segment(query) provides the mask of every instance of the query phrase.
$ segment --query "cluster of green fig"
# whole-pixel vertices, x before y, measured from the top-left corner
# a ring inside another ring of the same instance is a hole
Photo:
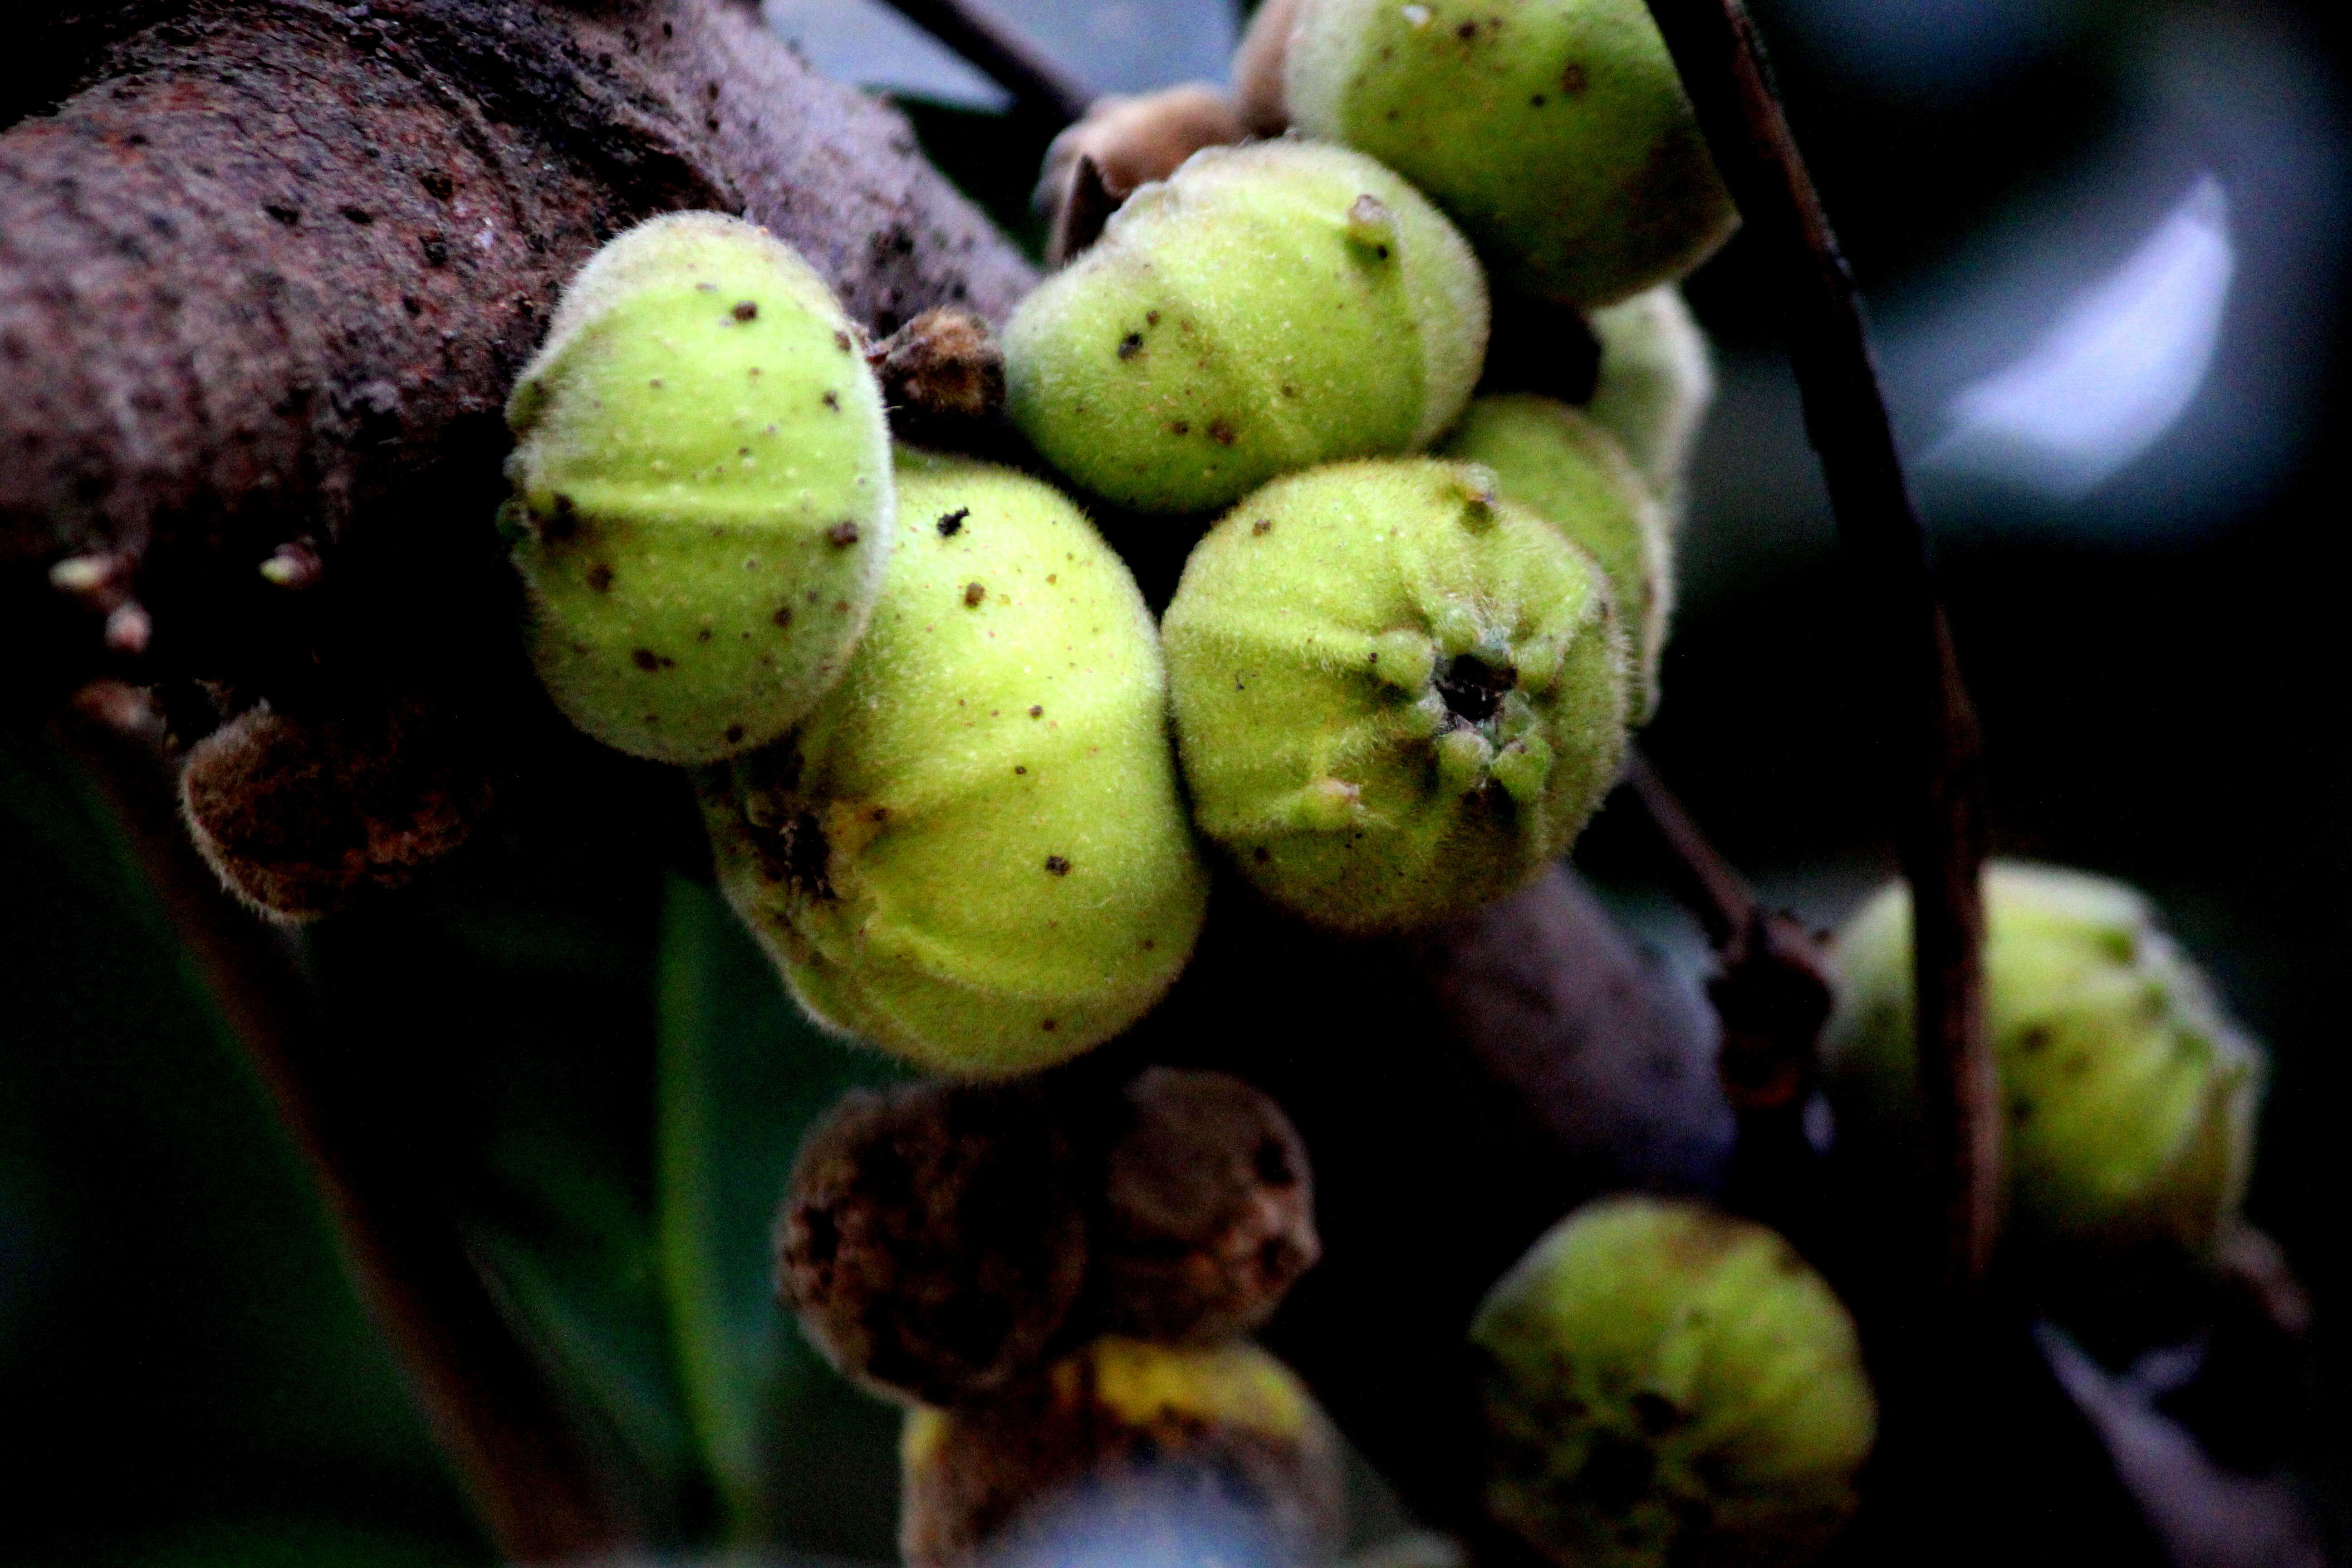
[[[511,401],[513,498],[502,518],[529,594],[533,657],[555,701],[587,732],[633,753],[695,767],[722,886],[814,1016],[929,1068],[994,1077],[1051,1066],[1121,1032],[1158,1001],[1186,963],[1206,911],[1205,839],[1265,897],[1310,921],[1357,932],[1401,931],[1467,912],[1523,885],[1567,848],[1615,778],[1629,729],[1650,710],[1670,602],[1673,500],[1706,381],[1705,353],[1671,284],[1717,244],[1731,217],[1655,32],[1634,0],[1544,0],[1451,17],[1439,7],[1294,6],[1281,80],[1299,132],[1241,143],[1243,120],[1192,89],[1112,105],[1057,148],[1048,178],[1124,199],[1004,324],[1000,371],[1015,466],[901,444],[859,333],[807,264],[762,230],[711,214],[660,217],[614,240],[575,278]],[[1489,266],[1512,287],[1587,313],[1603,353],[1587,407],[1525,392],[1477,397],[1490,326]],[[1195,545],[1160,620],[1088,512]],[[1539,136],[1499,118],[1467,134],[1463,115],[1538,82]],[[899,432],[951,443],[953,423],[908,417]]]

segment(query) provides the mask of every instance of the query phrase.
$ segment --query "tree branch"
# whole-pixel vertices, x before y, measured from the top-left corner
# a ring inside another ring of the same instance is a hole
[[[1898,833],[1902,865],[1914,891],[1916,1007],[1923,1093],[1941,1214],[1944,1283],[1955,1297],[1974,1293],[1990,1266],[2000,1189],[1998,1093],[1980,1001],[1982,790],[1979,731],[1929,574],[1926,547],[1881,393],[1858,292],[1792,134],[1742,0],[1647,0],[1696,108],[1718,167],[1774,270],[1783,328],[1844,546],[1866,589],[1885,673],[1885,700],[1909,775]]]
[[[1094,95],[1083,83],[1054,63],[1020,33],[961,0],[887,0],[892,7],[1013,94],[1015,113],[1051,122],[1055,129],[1081,119]]]

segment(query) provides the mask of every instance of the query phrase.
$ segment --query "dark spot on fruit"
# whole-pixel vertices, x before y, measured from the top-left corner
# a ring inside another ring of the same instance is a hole
[[[1148,326],[1157,326],[1161,319],[1160,313],[1156,310],[1147,311],[1146,321]]]
[[[1129,360],[1141,351],[1145,343],[1141,332],[1131,332],[1122,339],[1117,349],[1118,357],[1122,360]]]
[[[756,301],[746,300],[734,304],[730,312],[733,319],[739,322],[749,322],[758,316],[759,307]]]
[[[1207,434],[1221,446],[1232,447],[1236,438],[1234,430],[1226,420],[1220,418],[1209,424]]]
[[[1141,944],[1143,951],[1149,952],[1156,950],[1156,942],[1152,939],[1145,939]]]
[[[877,824],[887,822],[888,816],[888,808],[882,806],[876,806],[869,814],[870,820]]]
[[[1570,62],[1564,68],[1560,79],[1561,89],[1571,98],[1581,96],[1589,88],[1589,79],[1583,66],[1575,62]]]
[[[1280,1139],[1269,1136],[1261,1140],[1254,1152],[1253,1167],[1259,1180],[1269,1186],[1285,1187],[1296,1183],[1297,1175],[1290,1163],[1286,1148]]]
[[[854,521],[845,520],[827,531],[826,537],[836,547],[845,547],[856,543],[860,537],[859,528]]]
[[[1045,1032],[1054,1032],[1057,1027],[1057,1019],[1047,1018],[1042,1021],[1041,1027]]]
[[[2047,1048],[2051,1040],[2051,1035],[2047,1026],[2036,1025],[2026,1030],[2020,1041],[2020,1050],[2029,1054],[2036,1054]]]
[[[836,330],[832,335],[837,351],[845,353],[852,352],[853,342],[847,332]]]
[[[1636,1421],[1646,1435],[1655,1437],[1671,1431],[1683,1423],[1685,1418],[1683,1412],[1669,1400],[1654,1392],[1645,1391],[1634,1395],[1630,1404]]]
[[[1274,525],[1272,519],[1261,518],[1254,521],[1251,530],[1253,536],[1261,536],[1270,531]]]
[[[1606,1431],[1595,1436],[1576,1484],[1605,1515],[1622,1515],[1649,1492],[1655,1468],[1655,1456],[1648,1445]]]
[[[633,651],[631,656],[633,663],[640,669],[646,672],[654,672],[674,662],[657,655],[648,648],[640,647]]]
[[[2030,1100],[2021,1098],[2011,1106],[2011,1119],[2013,1124],[2022,1126],[2028,1123],[2035,1114],[2035,1104]]]
[[[1477,24],[1474,21],[1463,23],[1456,30],[1456,36],[1465,41],[1475,40],[1477,33]]]
[[[792,624],[794,613],[789,605],[778,606],[772,617],[772,624],[779,628],[787,627]]]
[[[591,567],[585,575],[587,585],[598,593],[609,592],[614,577],[613,570],[606,564],[599,563]]]
[[[970,508],[960,508],[953,511],[943,515],[938,521],[937,526],[940,536],[943,538],[951,538],[960,531],[970,514]]]
[[[698,643],[707,643],[712,640],[714,635],[712,629],[707,626],[698,631],[697,639]]]
[[[830,409],[836,412],[840,411],[841,406],[837,392],[834,390],[828,390],[823,395],[821,401]]]
[[[973,582],[967,584],[963,592],[963,602],[967,607],[977,607],[982,601],[985,595],[984,586],[981,583]]]
[[[1261,864],[1267,863],[1270,859],[1270,852],[1264,846],[1254,847],[1253,858],[1255,862]]]
[[[1451,714],[1471,724],[1486,722],[1495,717],[1504,697],[1516,686],[1516,670],[1507,667],[1498,669],[1470,655],[1461,655],[1453,659],[1433,683]]]
[[[1027,770],[1025,765],[1016,765],[1013,771],[1017,775],[1025,775]]]
[[[1034,719],[1041,718],[1043,713],[1042,705],[1033,705],[1028,710],[1029,716]]]
[[[542,522],[540,530],[542,539],[551,542],[562,542],[575,536],[579,528],[576,505],[568,494],[559,493],[553,497],[552,511]]]
[[[1375,247],[1375,255],[1377,259],[1384,261],[1390,258],[1391,252],[1390,248],[1385,243]]]
[[[1180,437],[1187,436],[1190,432],[1190,426],[1188,422],[1182,421],[1175,421],[1171,423],[1168,428],[1171,434]]]
[[[813,900],[830,900],[834,895],[828,875],[829,846],[815,815],[803,811],[776,824],[748,823],[755,849],[761,857],[763,873],[771,882],[782,882],[801,895]]]
[[[1047,856],[1044,868],[1050,873],[1056,876],[1066,876],[1072,868],[1069,860],[1059,855]]]
[[[724,737],[728,743],[736,744],[741,742],[745,734],[744,727],[739,724],[728,726],[724,732]]]
[[[1530,103],[1532,107],[1539,109],[1545,106],[1547,101],[1545,95],[1536,94],[1531,97]]]

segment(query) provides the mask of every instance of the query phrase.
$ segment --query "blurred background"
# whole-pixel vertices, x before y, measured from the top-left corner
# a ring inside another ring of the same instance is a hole
[[[2337,710],[2347,675],[2347,32],[2341,5],[2131,0],[1757,0],[1796,127],[1874,314],[1885,374],[1988,740],[1996,848],[2100,870],[2145,885],[2274,1055],[2252,1215],[2283,1242],[2318,1300],[2320,1370],[2308,1480],[2340,1521],[2347,1490],[2347,1261],[2342,999],[2352,938],[2352,770]],[[845,1085],[890,1072],[799,1025],[763,963],[672,847],[693,828],[682,784],[583,748],[583,787],[526,803],[405,896],[318,930],[300,959],[361,1081],[436,1183],[507,1317],[567,1388],[656,1539],[704,1543],[765,1533],[826,1558],[891,1558],[896,1416],[835,1380],[766,1307],[767,1218],[800,1129]],[[194,956],[183,949],[101,793],[47,732],[18,727],[0,746],[0,1409],[8,1412],[7,1564],[460,1564],[492,1559],[338,1252],[333,1230]],[[1700,452],[1654,759],[1719,843],[1777,899],[1827,924],[1891,870],[1884,726],[1867,708],[1863,633],[1754,257],[1737,240],[1688,289],[1718,348],[1722,394]],[[939,162],[1033,247],[1038,138],[1003,115],[1003,96],[873,0],[768,0],[769,20],[825,71],[898,96]],[[1225,0],[987,0],[1097,90],[1220,79],[1241,18]],[[1641,878],[1624,827],[1604,816],[1578,853],[1643,936],[1696,974],[1703,945]]]

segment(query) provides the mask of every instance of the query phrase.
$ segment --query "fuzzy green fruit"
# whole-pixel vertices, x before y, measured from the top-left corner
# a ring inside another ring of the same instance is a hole
[[[2009,1258],[2037,1268],[2114,1268],[2120,1258],[2166,1254],[2190,1260],[2207,1257],[2244,1192],[2264,1067],[2263,1053],[2222,1012],[2203,978],[2159,928],[2147,899],[2126,885],[2081,872],[1999,861],[1986,869],[1985,1007],[2003,1095]],[[1841,1156],[1857,1163],[1874,1190],[1918,1191],[1922,1139],[1916,1084],[1908,890],[1898,883],[1882,889],[1844,925],[1834,942],[1841,995],[1822,1041]]]
[[[1484,464],[1495,472],[1502,498],[1536,512],[1591,554],[1606,573],[1632,646],[1630,711],[1637,721],[1647,719],[1655,703],[1658,674],[1674,595],[1673,542],[1669,516],[1612,436],[1593,421],[1564,404],[1529,393],[1475,398],[1459,426],[1439,448],[1442,456]]]
[[[1163,625],[1179,740],[1198,823],[1270,899],[1318,923],[1358,931],[1407,930],[1477,908],[1531,879],[1565,849],[1614,781],[1625,742],[1625,647],[1601,567],[1548,522],[1495,495],[1491,470],[1423,458],[1335,465],[1276,480],[1223,519],[1194,551]]]
[[[1584,309],[1601,307],[1690,272],[1727,237],[1738,221],[1662,37],[1640,0],[1301,0],[1286,48],[1284,89],[1292,122],[1305,133],[1362,149],[1410,178],[1462,226],[1499,279],[1536,296]]]
[[[1466,401],[1485,354],[1488,305],[1483,276],[1466,243],[1413,187],[1368,157],[1334,147],[1286,141],[1199,152],[1164,183],[1145,185],[1115,215],[1097,245],[1028,296],[1005,332],[1010,414],[1041,453],[1070,479],[1114,502],[1145,511],[1200,512],[1222,508],[1283,472],[1337,458],[1420,450],[1454,419]]]
[[[1681,511],[1690,458],[1701,424],[1714,398],[1715,384],[1709,346],[1676,285],[1666,285],[1591,314],[1589,321],[1602,348],[1595,389],[1583,412],[1616,437],[1653,490],[1677,516]]]
[[[692,212],[654,219],[614,239],[572,280],[540,352],[520,376],[506,414],[519,443],[507,467],[516,494],[504,515],[531,605],[530,641],[538,671],[562,710],[590,735],[635,755],[684,763],[710,762],[772,740],[804,715],[839,676],[872,608],[889,547],[893,514],[887,428],[878,387],[829,288],[790,247],[747,222]]]
[[[1662,1568],[1670,1563],[1738,1563],[1766,1568],[1805,1562],[1839,1531],[1856,1507],[1855,1477],[1875,1442],[1875,1404],[1850,1317],[1822,1279],[1774,1232],[1695,1204],[1630,1196],[1591,1204],[1555,1226],[1489,1293],[1473,1322],[1490,1445],[1488,1511],[1565,1568]]]
[[[900,526],[878,609],[843,679],[792,737],[705,780],[706,806],[724,891],[781,965],[802,1005],[828,1024],[937,1070],[975,1077],[1024,1072],[1074,1056],[1128,1026],[1159,999],[1185,963],[1205,912],[1206,883],[1176,791],[1158,639],[1132,579],[1075,506],[1041,481],[973,460],[901,452],[898,479]]]

